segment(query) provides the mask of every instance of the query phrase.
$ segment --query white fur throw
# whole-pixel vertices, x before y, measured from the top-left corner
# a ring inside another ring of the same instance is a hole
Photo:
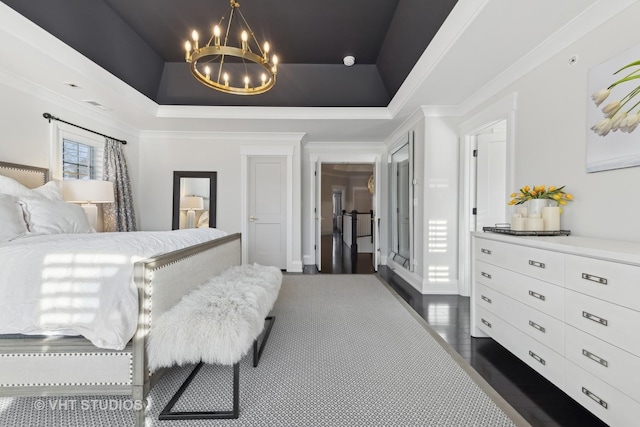
[[[250,349],[254,341],[263,330],[266,317],[272,308],[278,295],[282,280],[282,272],[275,267],[268,267],[255,264],[233,267],[211,279],[189,294],[183,297],[179,303],[154,320],[148,343],[148,353],[149,369],[153,371],[162,367],[197,363],[201,361],[205,363],[231,365],[239,361]]]

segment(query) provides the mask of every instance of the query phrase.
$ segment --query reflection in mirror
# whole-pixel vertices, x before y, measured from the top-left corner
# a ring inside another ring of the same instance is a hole
[[[391,215],[391,241],[390,256],[393,261],[412,271],[413,267],[410,262],[412,245],[411,244],[412,225],[411,194],[412,189],[411,180],[411,175],[410,146],[408,141],[391,154],[390,173],[391,181],[390,185]]]
[[[216,172],[206,172],[176,171],[174,174],[173,197],[173,229],[199,228],[208,227],[214,228],[216,225]]]

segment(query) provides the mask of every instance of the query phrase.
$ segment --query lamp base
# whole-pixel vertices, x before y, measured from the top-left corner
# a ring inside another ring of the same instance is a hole
[[[195,228],[195,211],[192,209],[191,209],[187,211],[187,228]]]
[[[97,205],[96,205],[92,203],[87,203],[89,204],[81,204],[81,206],[85,212],[86,215],[90,226],[95,230],[97,231],[97,222],[98,212]]]

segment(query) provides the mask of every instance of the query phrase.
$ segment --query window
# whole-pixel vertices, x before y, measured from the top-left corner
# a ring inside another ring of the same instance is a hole
[[[63,139],[62,156],[63,179],[95,179],[95,166],[94,147],[89,145],[67,139]]]

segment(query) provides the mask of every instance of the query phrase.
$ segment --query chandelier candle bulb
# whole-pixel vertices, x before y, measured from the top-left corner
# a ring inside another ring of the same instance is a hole
[[[209,80],[210,78],[210,68],[211,67],[207,66],[205,68],[205,74],[207,79]]]
[[[245,52],[248,50],[248,36],[246,32],[247,31],[243,31],[241,35],[242,45],[242,51]]]
[[[188,41],[186,41],[185,44],[185,60],[188,62],[190,60],[191,50],[191,43]]]
[[[266,74],[262,73],[264,74],[261,75],[262,85],[265,85],[266,83],[267,78]]]
[[[192,34],[192,38],[194,42],[194,50],[198,50],[198,44],[199,36],[196,30],[193,30]]]
[[[225,86],[229,87],[229,75],[226,73],[224,73],[223,77],[225,84]]]
[[[244,81],[245,85],[245,89],[248,89],[248,86],[250,81],[248,76],[245,76]]]
[[[219,26],[215,25],[213,29],[214,39],[214,45],[217,47],[221,46],[220,45],[220,30]]]
[[[263,55],[265,62],[268,61],[268,55],[270,47],[270,46],[268,42],[265,42],[263,47],[263,51],[264,51]]]

